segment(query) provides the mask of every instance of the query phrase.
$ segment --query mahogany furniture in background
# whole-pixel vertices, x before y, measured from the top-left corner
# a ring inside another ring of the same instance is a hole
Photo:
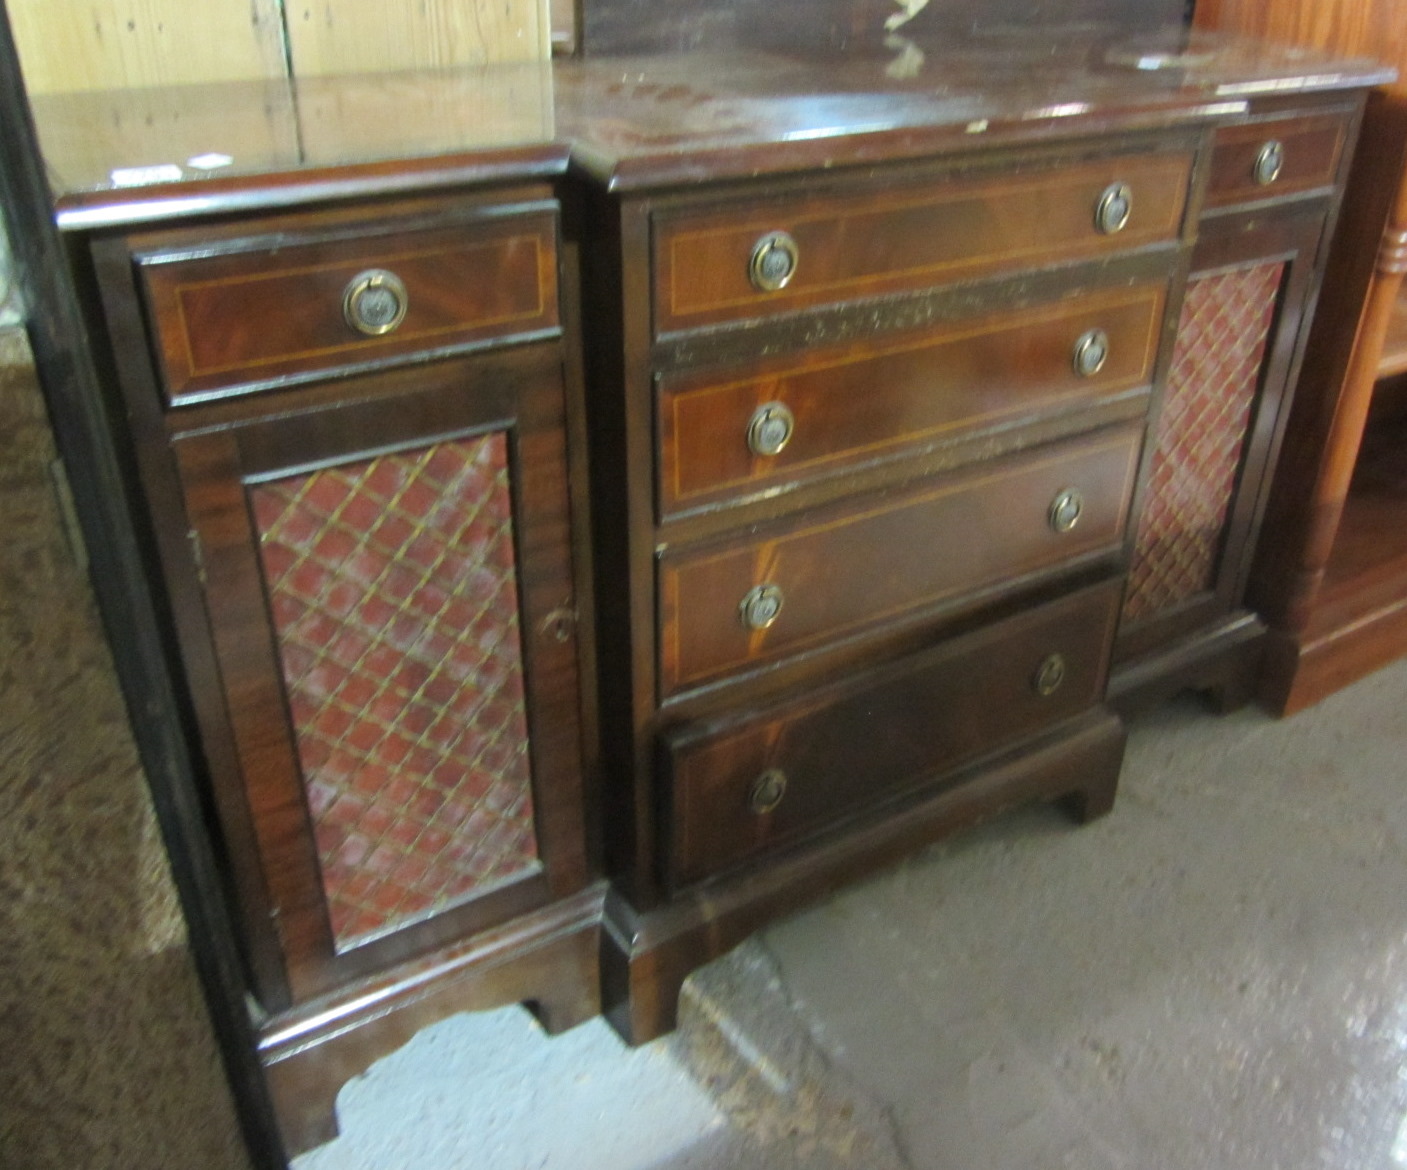
[[[1273,628],[1262,691],[1265,702],[1280,713],[1293,713],[1407,652],[1407,429],[1399,376],[1407,367],[1407,314],[1401,294],[1407,249],[1407,87],[1395,84],[1373,92],[1364,118],[1363,146],[1354,165],[1284,451],[1277,470],[1250,588],[1251,600]],[[1335,52],[1363,54],[1407,70],[1407,28],[1400,5],[1390,1],[1200,0],[1197,24]]]
[[[1238,344],[1280,386],[1316,270],[1302,260],[1330,210],[1362,92],[1382,71],[1215,41],[1172,40],[1000,38],[967,44],[875,41],[849,58],[705,54],[51,99],[36,103],[72,267],[145,551],[185,738],[199,766],[190,789],[232,918],[261,1077],[290,1153],[331,1134],[336,1088],[425,1023],[457,1010],[528,1001],[552,1029],[603,1008],[633,1041],[671,1027],[681,979],[768,921],[956,827],[1030,799],[1067,799],[1084,817],[1113,802],[1124,736],[1105,693],[1157,418],[1192,264],[1221,304],[1246,270],[1253,326]],[[1284,147],[1276,187],[1247,174],[1272,126]],[[196,158],[237,141],[228,168],[201,171]],[[1261,343],[1271,289],[1280,290],[1275,342]],[[1244,445],[1268,458],[1275,422]]]

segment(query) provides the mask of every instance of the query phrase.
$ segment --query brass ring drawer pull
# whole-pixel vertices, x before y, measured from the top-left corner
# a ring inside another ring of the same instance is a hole
[[[1065,679],[1067,672],[1066,661],[1060,653],[1052,653],[1040,665],[1032,678],[1032,686],[1036,693],[1042,697],[1048,697],[1054,694],[1061,686]]]
[[[1048,512],[1048,521],[1052,529],[1059,534],[1068,533],[1076,527],[1082,515],[1084,507],[1084,499],[1082,493],[1076,488],[1068,488],[1060,491],[1053,499]]]
[[[1077,342],[1074,351],[1073,363],[1075,371],[1080,377],[1092,377],[1103,368],[1109,355],[1109,337],[1103,329],[1092,329],[1083,334]]]
[[[749,793],[749,804],[753,812],[759,815],[764,815],[775,810],[783,799],[787,786],[787,777],[781,769],[773,768],[762,772],[754,782]]]
[[[1128,223],[1132,208],[1132,191],[1128,184],[1120,182],[1112,184],[1103,191],[1096,205],[1095,224],[1097,230],[1104,234],[1114,234],[1122,230]]]
[[[739,606],[740,619],[745,628],[755,631],[763,630],[771,626],[780,615],[784,602],[783,593],[779,586],[769,584],[753,587],[743,598]]]
[[[754,245],[749,266],[749,277],[754,287],[763,292],[777,291],[787,286],[794,276],[799,258],[799,248],[794,238],[786,232],[779,231],[766,234]]]
[[[394,331],[404,320],[408,307],[408,293],[405,285],[394,273],[380,269],[370,269],[353,278],[345,291],[343,305],[344,318],[351,328],[365,336],[381,336]]]
[[[1253,176],[1257,184],[1267,186],[1275,182],[1280,176],[1284,162],[1284,146],[1279,140],[1269,140],[1261,148],[1254,163]]]
[[[791,440],[795,426],[794,416],[787,406],[779,402],[770,402],[758,407],[753,414],[747,429],[747,441],[749,449],[757,456],[768,457],[778,455]]]

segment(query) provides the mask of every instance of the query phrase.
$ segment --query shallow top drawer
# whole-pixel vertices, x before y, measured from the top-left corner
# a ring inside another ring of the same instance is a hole
[[[869,186],[850,192],[792,196],[717,209],[661,213],[655,220],[655,325],[659,334],[742,320],[828,303],[901,292],[1037,264],[1095,257],[1179,236],[1193,159],[1188,151],[1104,158],[1040,170],[948,177],[896,189],[892,184]]]
[[[406,357],[447,354],[498,340],[555,331],[559,323],[556,268],[556,203],[543,201],[502,210],[478,206],[383,223],[310,225],[303,229],[253,223],[238,238],[144,248],[135,254],[148,302],[159,370],[169,404],[178,405],[283,385]]]
[[[1216,134],[1206,205],[1211,207],[1280,197],[1333,186],[1353,116],[1345,112],[1222,127]]]

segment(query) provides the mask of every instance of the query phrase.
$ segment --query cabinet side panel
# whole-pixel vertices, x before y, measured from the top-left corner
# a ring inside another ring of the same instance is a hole
[[[1192,279],[1187,289],[1153,457],[1149,486],[1138,534],[1124,614],[1125,621],[1146,618],[1212,589],[1225,527],[1243,455],[1250,418],[1285,265],[1277,261]]]
[[[339,949],[447,908],[474,893],[539,867],[532,803],[507,445],[502,431],[261,482],[248,490],[260,551],[333,931]]]

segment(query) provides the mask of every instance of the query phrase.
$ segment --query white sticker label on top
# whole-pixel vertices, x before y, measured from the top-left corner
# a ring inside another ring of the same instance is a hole
[[[183,176],[183,169],[174,163],[153,166],[115,169],[110,172],[110,180],[113,185],[119,187],[147,185],[157,183],[179,181]]]

